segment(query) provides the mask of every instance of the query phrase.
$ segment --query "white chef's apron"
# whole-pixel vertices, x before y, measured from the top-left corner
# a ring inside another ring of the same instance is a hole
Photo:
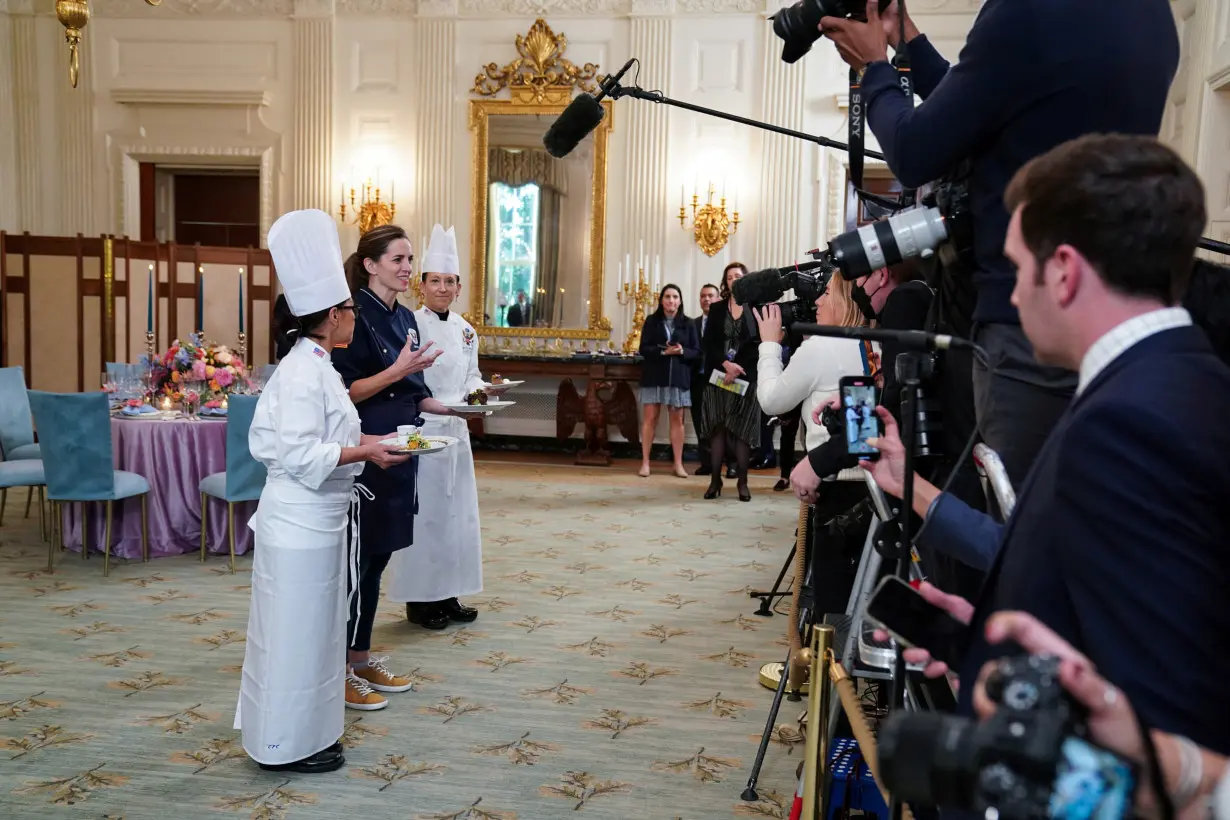
[[[458,444],[439,453],[418,457],[418,480],[419,511],[415,518],[413,545],[393,553],[385,583],[387,597],[393,602],[433,602],[482,592],[482,553],[477,488],[468,429],[464,418],[424,414],[425,424],[421,431],[424,436],[443,435],[458,438]]]
[[[346,534],[353,479],[329,480],[316,492],[292,481],[272,480],[266,484],[250,526],[255,533],[251,604],[235,729],[242,729],[243,748],[254,761],[272,765],[294,762],[321,751],[338,741],[344,730],[344,676],[346,660]]]

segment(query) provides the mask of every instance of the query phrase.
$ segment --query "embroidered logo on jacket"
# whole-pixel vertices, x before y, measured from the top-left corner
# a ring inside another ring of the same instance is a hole
[[[417,330],[412,328],[408,330],[407,337],[411,343],[412,349],[417,349],[419,345],[419,338]]]
[[[468,327],[463,330],[463,343],[468,348],[474,346],[476,339],[476,332],[471,328]]]

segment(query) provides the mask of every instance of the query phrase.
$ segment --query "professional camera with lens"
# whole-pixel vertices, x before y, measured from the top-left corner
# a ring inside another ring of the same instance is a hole
[[[815,321],[816,315],[815,301],[823,294],[834,271],[833,264],[823,260],[796,266],[765,270],[749,273],[735,281],[732,286],[732,293],[737,304],[759,307],[776,302],[781,306],[783,327],[787,328],[795,322],[809,323]],[[788,289],[793,290],[795,298],[789,302],[778,303]]]
[[[866,0],[800,0],[793,5],[778,12],[772,17],[775,34],[784,41],[782,61],[792,64],[802,58],[821,35],[819,29],[820,20],[825,17],[834,17],[866,19]],[[882,13],[890,4],[892,0],[879,0],[879,8]]]
[[[1022,656],[1003,660],[986,682],[987,694],[1000,708],[984,723],[956,716],[924,712],[892,715],[881,727],[878,738],[881,769],[885,787],[903,802],[976,812],[1003,820],[1034,820],[1041,817],[1068,820],[1113,820],[1130,815],[1136,786],[1136,770],[1129,762],[1087,740],[1086,711],[1064,691],[1058,678],[1059,659],[1043,656]]]

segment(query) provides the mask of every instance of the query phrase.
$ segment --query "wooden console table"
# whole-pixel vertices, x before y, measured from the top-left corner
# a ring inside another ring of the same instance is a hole
[[[639,444],[638,400],[630,384],[641,379],[641,357],[593,356],[555,357],[480,355],[479,367],[487,379],[496,374],[506,377],[559,377],[561,381],[557,392],[556,423],[557,439],[564,441],[570,438],[578,422],[585,424],[585,448],[577,452],[576,464],[589,466],[610,466],[611,460],[607,444],[607,426],[613,423],[630,443]],[[587,380],[584,397],[578,393],[573,378]],[[472,431],[482,436],[482,418],[471,421]]]

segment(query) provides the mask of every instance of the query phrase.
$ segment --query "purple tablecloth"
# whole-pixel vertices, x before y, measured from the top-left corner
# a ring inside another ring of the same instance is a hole
[[[147,499],[149,527],[149,553],[151,558],[199,551],[201,527],[200,480],[208,475],[225,471],[226,422],[221,420],[151,420],[114,418],[111,422],[116,469],[139,474],[152,486]],[[111,543],[113,555],[139,560],[141,556],[141,504],[138,496],[115,503]],[[208,550],[212,553],[228,553],[226,502],[208,498]],[[252,533],[246,524],[256,508],[256,502],[235,505],[236,554],[245,553],[252,547]],[[63,523],[65,548],[80,551],[80,504],[66,505]],[[101,503],[91,503],[89,513],[91,552],[100,552],[105,526],[105,506]]]

